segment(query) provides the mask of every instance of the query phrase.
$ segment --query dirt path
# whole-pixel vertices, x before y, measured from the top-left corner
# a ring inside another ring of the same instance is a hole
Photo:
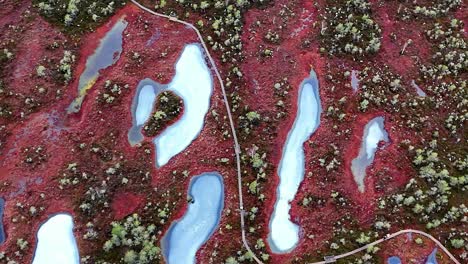
[[[242,238],[243,243],[246,248],[252,255],[255,260],[258,264],[264,264],[253,252],[247,242],[245,228],[245,218],[244,220],[245,211],[243,205],[242,180],[241,177],[240,149],[230,108],[222,78],[211,55],[210,54],[201,34],[195,26],[187,22],[180,20],[179,19],[155,12],[143,6],[135,0],[130,1],[143,10],[157,16],[165,18],[175,22],[183,24],[193,29],[197,34],[213,69],[214,70],[221,87],[225,105],[227,111],[231,129],[231,132],[233,136],[237,167],[237,172],[239,195],[239,205],[241,226]],[[310,264],[319,264],[332,263],[339,259],[347,257],[360,252],[372,246],[376,245],[403,234],[414,233],[422,235],[436,243],[439,248],[443,250],[445,254],[449,256],[452,261],[457,264],[461,263],[443,246],[441,242],[429,234],[422,231],[410,229],[405,229],[385,236],[385,237],[361,247],[343,254],[335,256],[327,256],[324,261],[309,263]]]

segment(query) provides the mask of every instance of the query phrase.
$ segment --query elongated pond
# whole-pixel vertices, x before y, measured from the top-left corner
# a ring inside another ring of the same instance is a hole
[[[270,220],[270,233],[268,239],[269,244],[273,252],[278,253],[284,253],[292,250],[297,244],[299,240],[299,226],[291,221],[289,213],[291,206],[290,204],[294,198],[301,183],[304,177],[304,172],[305,162],[303,145],[317,129],[320,123],[321,105],[319,91],[319,86],[316,74],[312,71],[309,78],[305,79],[301,85],[298,98],[298,109],[292,129],[289,131],[280,162],[278,172],[280,179],[279,185],[277,189],[277,195],[273,213]]]
[[[78,95],[67,109],[68,113],[75,113],[80,111],[84,99],[88,91],[96,82],[99,76],[99,71],[104,69],[114,64],[120,57],[122,51],[123,33],[128,23],[123,18],[118,20],[108,33],[101,40],[99,46],[95,51],[87,60],[84,72],[80,76],[78,87]]]
[[[219,224],[221,214],[224,204],[224,191],[223,178],[217,173],[214,172],[210,173],[205,173],[195,177],[191,181],[189,188],[189,195],[191,201],[185,214],[181,219],[174,222],[167,232],[162,241],[162,247],[164,256],[168,264],[191,264],[196,262],[195,256],[198,250],[209,238]]]
[[[3,223],[3,213],[5,204],[5,200],[2,198],[0,198],[0,244],[4,243],[6,238],[5,235]]]
[[[358,88],[359,90],[359,85],[358,72],[356,70],[352,70],[351,75],[351,84],[353,91],[353,92],[357,92]]]
[[[373,161],[380,141],[389,142],[388,134],[385,129],[384,124],[384,117],[376,117],[367,123],[365,127],[362,141],[358,156],[352,160],[351,169],[354,179],[358,186],[359,192],[364,192],[365,189],[364,184],[364,180],[366,175],[366,171],[369,165],[371,165]]]
[[[71,215],[65,214],[57,214],[49,219],[41,225],[37,234],[37,245],[32,264],[79,264],[80,262],[79,254],[77,244],[73,232],[73,220]]]
[[[418,96],[422,97],[426,97],[426,93],[418,86],[414,80],[411,81],[411,86],[415,89]]]
[[[132,146],[139,143],[143,140],[142,128],[149,119],[153,110],[153,109],[157,95],[164,89],[166,88],[165,86],[152,80],[148,78],[143,80],[138,84],[136,96],[134,98],[132,108],[132,113],[133,121],[132,128],[129,130],[128,137],[129,142]]]

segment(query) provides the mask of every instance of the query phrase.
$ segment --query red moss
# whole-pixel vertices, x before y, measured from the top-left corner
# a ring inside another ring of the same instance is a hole
[[[287,263],[297,256],[322,248],[325,240],[332,238],[333,223],[347,212],[366,228],[372,223],[374,217],[375,199],[391,193],[403,185],[414,174],[409,157],[399,144],[405,139],[412,139],[411,135],[395,127],[394,117],[383,112],[363,114],[357,111],[357,98],[353,96],[348,80],[338,85],[330,79],[326,78],[330,71],[339,75],[350,69],[359,69],[362,65],[337,58],[333,59],[318,54],[318,43],[316,39],[319,34],[319,27],[310,25],[316,20],[317,11],[312,3],[301,2],[296,5],[292,3],[288,7],[298,15],[289,21],[284,31],[281,45],[277,46],[264,41],[263,37],[269,29],[276,28],[273,24],[273,19],[279,19],[274,15],[279,12],[281,5],[277,4],[265,10],[249,10],[245,17],[245,31],[242,37],[246,59],[240,67],[247,81],[241,92],[242,100],[255,111],[272,118],[278,111],[275,105],[278,99],[274,97],[273,89],[274,83],[286,76],[292,88],[287,98],[283,99],[288,108],[288,116],[277,125],[277,129],[268,136],[270,150],[267,157],[271,165],[268,180],[263,188],[266,200],[257,218],[262,219],[261,237],[265,239],[269,232],[268,226],[276,197],[276,191],[279,181],[277,170],[286,138],[293,124],[297,109],[297,95],[300,84],[309,74],[310,69],[314,69],[319,78],[322,109],[326,109],[343,96],[347,96],[350,102],[345,110],[347,125],[339,127],[341,131],[348,128],[352,131],[351,137],[337,137],[334,133],[334,121],[323,113],[320,126],[311,138],[312,145],[304,144],[306,159],[306,174],[291,208],[291,219],[301,227],[301,238],[298,246],[292,253],[272,256],[271,263]],[[406,59],[413,55],[418,55],[424,60],[429,57],[429,46],[424,37],[414,36],[414,32],[422,31],[418,23],[404,25],[388,14],[393,14],[396,10],[395,4],[387,3],[382,7],[375,5],[376,18],[383,30],[383,41],[381,50],[373,60],[375,64],[390,64],[397,73],[403,74],[403,78],[415,78],[417,71],[416,62]],[[350,171],[351,160],[357,156],[361,143],[364,126],[372,118],[379,115],[385,116],[385,126],[390,135],[391,143],[377,153],[374,161],[366,176],[366,193],[360,194]],[[318,209],[307,209],[298,205],[307,194],[329,199],[332,190],[342,192],[349,200],[351,208],[339,210],[329,203]],[[341,164],[337,171],[328,172],[318,165],[318,159],[328,156],[327,146],[334,143],[341,152],[339,157]],[[397,32],[402,35],[402,39],[412,38],[413,44],[406,49],[405,56],[399,54],[404,43],[394,43],[390,38],[390,32]],[[274,57],[266,59],[259,58],[260,47],[266,47],[274,50]],[[384,191],[375,191],[375,184],[388,174],[393,178],[386,182]],[[293,32],[293,28],[300,28],[305,23],[307,29],[294,36],[283,37]],[[245,200],[249,204],[254,202],[249,194]],[[303,19],[310,16],[313,20],[308,24]],[[323,1],[318,1],[316,7],[323,8]],[[258,135],[253,141],[267,140]],[[310,41],[308,48],[303,48],[306,40]],[[256,21],[261,21],[261,27],[255,26]],[[312,177],[307,176],[307,172],[312,172]],[[256,242],[252,236],[251,244]],[[307,235],[314,235],[311,240]],[[325,180],[325,185],[320,184]]]
[[[20,126],[10,129],[12,135],[4,146],[7,154],[0,157],[1,180],[9,185],[3,185],[0,190],[6,201],[4,219],[6,232],[9,238],[0,248],[9,254],[15,250],[16,238],[23,236],[30,241],[30,249],[35,247],[31,234],[36,234],[29,229],[27,235],[14,223],[10,222],[15,212],[14,204],[21,201],[26,206],[43,204],[47,211],[40,212],[41,218],[31,218],[29,226],[38,226],[42,218],[54,213],[64,211],[71,211],[79,197],[71,197],[58,188],[59,172],[70,163],[78,162],[79,166],[91,165],[92,156],[82,154],[78,149],[78,144],[87,143],[87,149],[95,139],[109,137],[109,128],[118,136],[118,143],[112,153],[119,151],[125,153],[131,162],[142,160],[136,154],[142,152],[138,149],[130,147],[127,141],[126,134],[131,125],[131,104],[138,81],[148,77],[163,83],[168,81],[173,75],[175,62],[185,43],[196,42],[196,35],[181,25],[175,32],[172,22],[150,16],[130,5],[117,13],[106,25],[82,40],[83,44],[74,74],[74,79],[67,90],[66,99],[43,111],[31,116]],[[116,64],[101,72],[101,76],[86,98],[79,115],[69,116],[65,115],[65,109],[76,95],[79,76],[83,71],[87,57],[93,53],[101,37],[105,35],[115,21],[125,15],[129,25],[125,33],[123,52],[120,59]],[[102,108],[95,99],[107,79],[113,80],[119,79],[130,85],[129,90],[123,91],[121,104]],[[23,147],[42,145],[50,156],[48,160],[33,170],[24,163],[20,151]],[[35,73],[35,61],[42,58],[41,52],[24,51],[17,54],[18,59],[26,62],[26,72]],[[134,196],[117,193],[114,208],[116,217],[121,217],[135,209],[126,204],[119,207],[115,205],[123,199],[137,201]],[[166,186],[166,189],[179,188],[183,191],[183,185],[172,186],[171,179],[166,176],[170,170],[153,170],[155,182],[158,178],[158,186]],[[23,35],[38,38],[41,34],[34,33],[37,27],[54,32],[49,25],[38,18],[29,31],[23,32]],[[143,55],[146,59],[142,66],[134,69],[127,69],[133,51]],[[146,42],[153,34],[156,27],[163,35],[152,46],[145,46]],[[28,78],[18,78],[12,85],[18,85],[18,90],[26,86],[18,84]],[[47,42],[30,40],[38,44],[37,49],[44,49]],[[211,136],[218,146],[227,146],[231,143],[218,143],[220,137]],[[89,251],[87,242],[83,242],[83,254]],[[148,21],[150,30],[144,31],[143,21]],[[47,196],[43,202],[37,197],[42,192]],[[154,165],[148,162],[144,169],[151,170]],[[197,158],[209,156],[200,151]],[[160,57],[161,52],[168,52],[165,58]],[[37,83],[37,78],[32,78],[31,83]],[[156,76],[156,72],[162,72],[163,76]],[[145,159],[152,160],[152,156],[144,156]],[[38,59],[22,59],[31,56]],[[97,168],[94,172],[98,173],[103,169]],[[86,223],[77,223],[78,228]],[[83,230],[79,228],[77,238]],[[210,166],[209,171],[217,170]],[[30,259],[28,254],[24,259]]]
[[[14,238],[29,237],[30,248],[34,248],[33,237],[39,226],[50,214],[72,211],[78,198],[57,188],[61,171],[70,163],[93,164],[98,158],[78,149],[80,143],[93,144],[100,138],[108,145],[113,159],[92,170],[97,174],[102,172],[106,164],[121,162],[120,156],[142,171],[151,171],[151,189],[160,194],[170,190],[176,208],[161,230],[164,235],[172,221],[184,216],[187,208],[186,196],[191,177],[205,172],[216,171],[223,175],[225,190],[224,210],[219,228],[197,254],[200,263],[208,263],[214,251],[232,255],[241,248],[239,222],[237,177],[234,162],[233,142],[230,138],[223,140],[223,131],[230,131],[227,121],[222,118],[226,113],[219,84],[215,81],[211,103],[202,132],[184,152],[174,157],[163,168],[154,168],[154,147],[150,138],[145,138],[143,147],[131,147],[127,140],[127,133],[132,124],[131,107],[138,82],[147,77],[161,83],[168,83],[175,74],[175,64],[185,44],[198,42],[196,34],[184,26],[147,14],[129,4],[102,26],[79,41],[79,56],[73,71],[75,76],[68,86],[64,98],[51,103],[16,126],[9,124],[7,129],[12,133],[5,145],[5,155],[0,155],[0,180],[9,184],[0,188],[1,195],[6,198],[5,227],[9,239],[0,248],[10,254],[16,250]],[[245,209],[259,205],[258,221],[247,223],[258,228],[257,233],[247,235],[251,245],[261,238],[266,241],[269,223],[275,201],[279,179],[277,172],[284,144],[296,116],[298,92],[302,81],[308,77],[312,68],[319,78],[322,106],[325,110],[340,98],[346,95],[350,101],[345,110],[347,114],[345,122],[336,129],[334,120],[322,114],[320,126],[304,147],[306,156],[306,175],[292,204],[291,217],[302,228],[300,244],[291,254],[271,255],[271,263],[290,263],[295,258],[324,248],[324,241],[333,237],[333,224],[347,212],[365,228],[371,225],[375,211],[375,199],[393,192],[414,175],[410,160],[398,143],[413,136],[395,125],[397,117],[380,112],[362,114],[357,109],[357,98],[353,95],[349,83],[338,85],[326,76],[331,72],[341,74],[340,70],[363,67],[343,59],[331,59],[319,53],[317,37],[321,26],[316,25],[318,10],[323,9],[323,1],[299,1],[290,3],[290,7],[295,14],[280,33],[282,40],[281,46],[264,41],[267,30],[276,28],[279,10],[285,5],[279,1],[264,10],[253,9],[247,12],[242,36],[245,58],[239,65],[246,81],[238,91],[244,103],[262,116],[275,120],[278,98],[274,92],[274,83],[287,76],[291,89],[287,97],[281,98],[285,103],[286,118],[273,122],[272,131],[264,121],[241,146],[243,151],[253,144],[261,144],[269,162],[267,181],[262,182],[262,192],[267,197],[263,204],[244,187]],[[378,65],[389,63],[394,71],[409,79],[417,77],[416,64],[409,55],[418,55],[422,60],[429,59],[429,47],[425,39],[414,32],[422,32],[417,23],[402,24],[393,17],[396,7],[394,3],[385,3],[381,8],[373,0],[376,18],[383,30],[382,49],[372,61]],[[8,4],[8,12],[10,19],[0,16],[0,25],[19,21],[28,25],[18,45],[17,63],[7,69],[8,85],[24,93],[33,85],[49,85],[34,76],[36,66],[44,58],[50,56],[59,60],[63,53],[63,49],[50,53],[44,49],[50,39],[64,41],[68,39],[38,16],[29,24],[19,18],[26,5],[14,12]],[[84,70],[86,61],[115,22],[124,15],[129,24],[124,33],[123,50],[120,59],[113,65],[101,71],[99,78],[86,97],[79,115],[66,116],[65,109],[76,96],[79,77]],[[365,183],[366,193],[359,193],[350,170],[351,160],[357,156],[361,143],[364,125],[376,115],[385,115],[385,125],[392,143],[376,153],[373,165],[368,169]],[[97,216],[101,220],[120,219],[141,208],[147,197],[128,186],[114,194],[111,206],[113,214]],[[46,209],[36,218],[29,219],[27,230],[10,220],[17,212],[15,205],[18,201],[28,205],[43,205]],[[106,79],[128,84],[129,88],[122,90],[119,103],[104,106],[95,99],[103,92]],[[33,169],[23,162],[20,150],[25,147],[43,145],[49,155],[47,162]],[[317,163],[319,158],[328,157],[331,143],[339,147],[341,166],[335,171],[328,172]],[[305,208],[299,205],[303,198],[311,195],[325,198],[329,201],[321,208]],[[331,191],[338,191],[349,199],[350,207],[338,209],[329,199]],[[82,239],[85,223],[77,216],[76,235],[83,252],[92,252],[90,244]],[[386,257],[396,253],[405,243],[396,239],[381,255]],[[374,187],[387,174],[393,177],[386,184],[384,190],[378,191]],[[398,55],[407,37],[414,39],[405,56]],[[244,185],[255,178],[248,167],[242,177]],[[274,56],[268,59],[258,55],[265,47],[273,50]],[[336,136],[337,130],[351,129],[351,136]],[[400,37],[396,42],[391,40],[390,33],[397,31]],[[232,65],[217,63],[223,73]],[[140,54],[141,62],[132,59],[134,51]],[[211,114],[212,109],[220,114],[219,122]],[[221,158],[229,158],[228,166],[217,161]],[[424,246],[417,253],[426,253],[431,247]],[[143,148],[151,148],[151,154],[143,154]],[[181,176],[181,172],[187,170],[189,177]],[[46,193],[46,199],[38,198],[40,193]],[[147,41],[159,34],[152,44]],[[30,260],[32,249],[24,260]],[[257,19],[263,23],[256,27]],[[232,230],[224,228],[229,224]],[[409,255],[401,260],[408,260]]]
[[[403,21],[397,19],[397,11],[399,7],[399,3],[395,2],[392,3],[388,2],[383,5],[378,1],[372,0],[371,3],[375,13],[374,18],[381,28],[382,32],[381,48],[378,54],[378,61],[382,61],[391,66],[394,71],[405,78],[417,78],[418,68],[418,62],[426,62],[430,57],[430,46],[427,40],[423,29],[418,21],[411,20]],[[408,45],[403,56],[400,54],[406,42],[411,39],[413,44]],[[394,33],[394,39],[392,36]]]
[[[387,241],[379,247],[381,249],[378,254],[380,256],[386,261],[389,257],[396,256],[400,258],[402,263],[425,263],[428,257],[437,246],[435,243],[423,237],[419,236],[415,234],[410,235],[402,235]],[[439,248],[437,254],[438,255],[437,262],[443,264],[452,263],[452,260]],[[414,240],[418,237],[422,239],[423,243],[418,245]]]
[[[345,145],[346,153],[344,156],[344,178],[345,186],[349,186],[348,192],[354,200],[359,202],[363,206],[367,207],[367,210],[372,210],[375,200],[384,194],[391,193],[406,183],[412,173],[411,162],[406,155],[400,155],[401,151],[399,144],[403,139],[395,133],[391,116],[381,113],[368,113],[360,115],[354,122],[353,127],[354,132],[349,142]],[[364,181],[365,187],[365,192],[361,193],[357,191],[357,185],[354,180],[351,170],[351,166],[352,160],[358,156],[363,138],[364,128],[369,121],[378,116],[385,116],[385,122],[384,120],[385,129],[389,134],[390,143],[386,144],[380,144],[380,148],[376,151],[373,163],[367,169]],[[386,184],[384,191],[376,191],[375,187],[378,180],[377,172],[384,169],[393,177],[392,181]]]
[[[142,196],[132,193],[120,193],[115,195],[111,206],[114,213],[115,217],[116,220],[120,220],[129,215],[137,211],[137,208],[140,207],[144,200]]]
[[[26,9],[30,8],[31,4],[31,1],[3,1],[2,4],[2,9],[0,9],[0,29],[4,29],[5,25],[11,24],[14,25],[18,23],[21,19],[21,15]]]

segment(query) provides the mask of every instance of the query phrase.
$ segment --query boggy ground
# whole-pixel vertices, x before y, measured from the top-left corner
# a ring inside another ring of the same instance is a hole
[[[15,87],[17,93],[33,94],[28,87],[44,82],[35,74],[39,61],[48,69],[53,67],[53,61],[47,57],[63,55],[55,50],[51,56],[41,51],[58,38],[71,42],[76,62],[73,66],[73,77],[64,88],[63,96],[57,99],[49,95],[46,105],[27,115],[16,124],[14,119],[3,119],[6,144],[2,145],[1,168],[1,194],[6,200],[4,222],[8,241],[0,247],[7,257],[20,263],[27,263],[31,260],[35,245],[35,234],[40,224],[53,214],[60,212],[67,212],[73,215],[81,257],[91,256],[88,261],[94,263],[99,260],[117,262],[122,255],[106,255],[102,250],[103,242],[110,238],[110,222],[121,219],[133,213],[142,214],[144,222],[154,222],[158,227],[158,237],[162,236],[173,220],[182,216],[186,209],[186,193],[191,176],[216,170],[224,177],[226,197],[221,226],[225,226],[227,221],[237,223],[238,213],[234,214],[238,204],[232,145],[228,131],[219,85],[215,83],[210,109],[206,118],[205,129],[184,153],[173,158],[164,168],[154,169],[154,152],[150,137],[139,146],[131,148],[127,140],[127,133],[131,125],[131,107],[134,94],[139,81],[147,77],[162,83],[169,83],[174,74],[174,66],[185,44],[197,42],[196,33],[186,28],[142,12],[134,6],[129,5],[116,13],[108,22],[95,31],[78,39],[70,40],[36,15],[32,15],[34,19],[19,25],[29,27],[16,36],[16,41],[31,38],[35,46],[19,45],[14,60],[8,61],[4,72],[5,87]],[[78,77],[83,72],[87,57],[92,54],[101,39],[117,20],[123,17],[130,23],[124,33],[123,50],[120,58],[113,66],[101,71],[100,77],[87,95],[79,114],[67,115],[65,110],[77,94]],[[9,97],[9,106],[15,113],[23,108],[14,95]],[[20,237],[28,242],[29,246],[19,250],[20,254],[15,256],[16,244]],[[233,236],[237,229],[231,231],[222,228],[214,234],[215,242],[220,234]],[[35,31],[39,27],[52,36],[43,39]],[[26,4],[24,8],[16,11],[34,14],[35,10]],[[106,80],[117,85],[119,89],[112,91],[106,88]],[[82,237],[91,229],[99,234],[91,239]],[[6,25],[4,38],[14,38]],[[115,98],[110,102],[103,99],[105,94],[109,94]],[[15,75],[19,66],[23,72],[22,79]],[[240,242],[231,244],[233,250],[240,247]],[[36,52],[21,51],[22,47],[28,47]],[[28,59],[22,56],[35,56]],[[52,82],[51,87],[58,87]]]
[[[162,168],[154,169],[154,149],[149,137],[141,145],[133,148],[128,144],[127,133],[131,125],[131,103],[139,81],[147,77],[162,83],[169,83],[174,73],[174,65],[185,44],[197,42],[197,35],[186,27],[144,13],[130,4],[123,8],[94,32],[77,37],[64,34],[41,18],[28,2],[7,1],[0,23],[0,48],[6,48],[14,54],[13,58],[2,57],[2,82],[0,130],[0,195],[6,199],[4,222],[8,241],[0,247],[7,257],[21,263],[30,262],[35,246],[35,234],[40,224],[56,212],[68,212],[74,216],[76,235],[82,257],[89,256],[89,263],[105,260],[117,263],[124,251],[119,249],[117,254],[106,254],[101,249],[105,240],[110,238],[110,221],[120,220],[133,213],[141,214],[144,223],[156,223],[158,240],[172,221],[182,216],[187,208],[186,193],[191,176],[216,170],[224,177],[225,203],[219,228],[197,254],[200,263],[223,263],[229,259],[248,263],[250,258],[241,245],[235,164],[231,138],[219,84],[215,81],[211,105],[202,132],[191,145]],[[377,54],[358,60],[348,56],[332,58],[320,50],[320,16],[326,3],[322,0],[315,3],[308,1],[277,2],[244,13],[242,62],[237,63],[243,77],[230,76],[236,86],[228,89],[241,143],[244,189],[248,239],[254,251],[268,263],[305,263],[329,254],[334,239],[344,238],[350,243],[340,249],[358,247],[354,241],[360,232],[368,232],[382,212],[378,207],[379,199],[401,190],[416,173],[407,147],[400,142],[426,137],[428,133],[408,129],[401,112],[386,106],[371,106],[365,113],[359,109],[362,92],[353,93],[346,71],[358,70],[362,80],[375,72],[385,71],[400,75],[403,83],[401,98],[410,100],[417,95],[408,84],[419,77],[419,63],[430,62],[430,43],[422,36],[421,21],[405,22],[396,19],[398,5],[392,2],[371,1],[375,19],[382,29],[382,47]],[[283,146],[296,114],[296,102],[300,84],[309,74],[312,69],[318,74],[323,112],[320,127],[304,146],[306,155],[305,178],[292,205],[291,216],[301,227],[300,243],[291,253],[280,255],[271,253],[266,242],[269,222],[275,201],[275,193],[279,181],[277,172]],[[67,115],[65,109],[76,96],[79,75],[83,72],[87,57],[92,54],[106,32],[123,16],[129,23],[124,33],[123,51],[119,60],[112,66],[102,71],[100,77],[87,95],[79,114]],[[391,143],[376,153],[374,164],[367,172],[365,193],[359,193],[350,171],[350,162],[358,153],[365,124],[375,116],[384,116]],[[384,261],[388,256],[398,255],[404,262],[411,261],[421,263],[434,246],[426,241],[417,245],[402,237],[385,242],[375,256],[374,262]],[[70,63],[73,77],[67,81],[58,67],[66,49],[76,56]],[[219,63],[220,51],[214,51],[214,57],[223,75],[234,65]],[[401,47],[409,36],[413,39],[404,56],[400,56]],[[21,238],[29,242],[29,247],[20,250],[16,241]],[[37,68],[40,64],[45,67],[46,76],[38,76]],[[91,239],[82,237],[91,230],[97,232],[97,237]],[[422,228],[418,225],[394,226],[388,232],[407,227]],[[118,90],[108,90],[107,81],[117,85]],[[357,232],[340,234],[342,226]],[[187,19],[195,23],[200,18],[194,13]],[[439,263],[450,263],[441,255]],[[108,103],[105,99],[109,95],[115,99]],[[359,85],[370,85],[367,80]]]
[[[305,178],[300,187],[291,210],[291,217],[301,228],[299,245],[291,253],[280,255],[269,254],[271,263],[301,263],[320,260],[319,256],[341,253],[359,246],[355,241],[360,231],[370,230],[377,219],[387,211],[379,209],[379,199],[400,192],[408,180],[417,176],[412,164],[412,156],[403,142],[408,141],[417,142],[428,135],[426,131],[431,129],[432,124],[422,125],[425,129],[415,129],[408,126],[408,117],[412,112],[399,107],[374,106],[364,112],[359,108],[363,93],[362,88],[355,95],[352,90],[349,72],[359,70],[362,79],[369,79],[368,75],[384,72],[400,78],[403,84],[398,97],[403,101],[419,100],[414,89],[410,85],[412,79],[419,80],[419,65],[430,62],[431,48],[419,20],[409,22],[397,19],[399,4],[391,2],[371,1],[373,16],[382,29],[382,46],[377,54],[356,59],[350,56],[329,56],[320,50],[320,35],[321,27],[319,15],[324,9],[326,1],[309,2],[289,0],[288,4],[280,3],[271,4],[267,8],[248,11],[245,17],[243,40],[246,60],[240,65],[246,79],[239,93],[244,103],[249,106],[249,111],[257,111],[262,117],[261,124],[242,139],[244,150],[254,144],[260,147],[260,152],[266,152],[268,166],[266,180],[262,180],[261,193],[266,197],[265,202],[260,204],[251,195],[247,201],[260,208],[256,221],[251,222],[265,240],[269,232],[268,225],[275,201],[275,192],[279,182],[277,172],[283,146],[295,117],[297,96],[300,84],[308,75],[311,69],[315,70],[319,78],[323,112],[320,127],[304,146],[306,154]],[[365,124],[376,116],[385,116],[385,129],[389,132],[390,143],[378,150],[373,164],[367,171],[365,182],[367,192],[359,193],[350,170],[351,161],[358,155]],[[399,243],[397,238],[382,245],[372,261],[383,262],[389,256],[397,254],[404,260],[412,259],[418,263],[423,262],[429,250],[389,250]],[[345,238],[347,245],[336,251],[329,250],[331,243],[337,238]],[[343,227],[355,230],[354,234],[340,235],[336,232]],[[413,43],[407,46],[404,57],[400,53],[404,44],[410,37]],[[409,225],[394,224],[388,232],[394,232]],[[349,263],[358,260],[349,258],[342,261]],[[280,89],[275,89],[275,83],[281,83]],[[439,261],[450,261],[441,255]],[[249,182],[252,177],[246,175],[245,181]],[[360,85],[372,85],[361,80]],[[390,94],[385,94],[386,98],[392,98]],[[386,232],[379,231],[381,237]],[[251,237],[252,245],[256,241]]]

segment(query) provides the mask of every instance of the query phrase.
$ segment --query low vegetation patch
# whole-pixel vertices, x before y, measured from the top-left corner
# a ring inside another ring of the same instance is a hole
[[[323,43],[321,51],[331,54],[342,54],[363,55],[375,53],[380,49],[381,43],[381,30],[378,24],[373,20],[371,7],[369,2],[365,0],[348,0],[331,1],[329,0],[322,16],[321,32],[322,42]]]
[[[178,96],[174,92],[166,91],[158,95],[153,113],[150,119],[146,124],[143,129],[143,134],[148,137],[153,137],[157,135],[165,128],[176,120],[183,111],[183,100]]]
[[[50,22],[61,27],[65,32],[74,33],[82,33],[93,29],[102,23],[106,21],[107,18],[114,14],[116,10],[126,4],[127,0],[102,0],[98,1],[92,0],[34,0],[33,3],[36,8],[38,8],[40,14]]]

